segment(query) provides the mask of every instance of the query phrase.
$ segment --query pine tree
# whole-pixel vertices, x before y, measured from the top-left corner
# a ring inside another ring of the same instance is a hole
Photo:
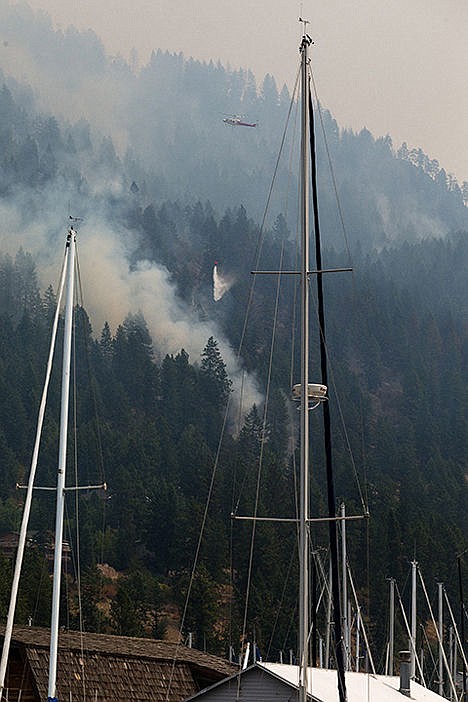
[[[200,370],[200,387],[203,399],[202,409],[206,434],[210,446],[214,447],[219,440],[223,418],[231,390],[232,382],[229,377],[217,343],[211,335],[202,353],[202,360]]]
[[[208,396],[209,400],[213,401],[218,408],[224,408],[227,402],[232,386],[232,382],[229,378],[226,370],[226,366],[222,358],[217,341],[211,335],[201,355],[202,359],[200,373],[201,383]]]
[[[111,362],[113,355],[113,341],[112,336],[108,322],[106,321],[104,324],[101,334],[100,342],[99,344],[101,351],[103,359],[107,362]]]

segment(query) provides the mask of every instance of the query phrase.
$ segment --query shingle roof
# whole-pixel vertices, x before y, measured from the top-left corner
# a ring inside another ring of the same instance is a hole
[[[83,699],[83,690],[86,689],[86,696],[101,701],[116,702],[126,698],[146,702],[162,702],[168,699],[172,702],[183,700],[201,688],[233,673],[235,669],[228,661],[192,648],[158,640],[72,632],[60,632],[57,677],[58,699]],[[44,700],[47,696],[50,631],[33,627],[14,629],[11,646],[22,650],[31,670],[39,698]],[[167,698],[168,687],[171,694]]]
[[[178,660],[213,669],[228,674],[233,671],[233,665],[226,660],[199,650],[163,640],[112,635],[69,631],[61,631],[59,635],[59,650],[66,649],[79,651],[84,650],[90,652],[113,654],[120,656],[131,656],[155,659],[162,661],[172,661],[174,657]],[[50,644],[50,631],[44,628],[34,627],[15,627],[12,640],[28,645],[32,644],[37,647],[48,648]],[[0,633],[4,632],[0,628]]]

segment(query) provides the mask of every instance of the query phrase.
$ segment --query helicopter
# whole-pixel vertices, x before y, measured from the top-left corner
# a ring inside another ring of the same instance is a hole
[[[244,121],[244,117],[237,115],[227,115],[223,118],[223,122],[228,125],[233,126],[256,127],[257,127],[257,123],[252,123]]]

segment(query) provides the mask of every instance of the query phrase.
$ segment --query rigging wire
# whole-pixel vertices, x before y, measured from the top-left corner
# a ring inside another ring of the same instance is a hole
[[[299,494],[300,490],[298,480],[298,475],[299,471],[296,458],[297,454],[296,450],[297,440],[292,430],[291,452],[294,504],[295,508],[297,556],[299,560],[300,538],[299,514],[300,510],[299,501]],[[295,368],[296,333],[296,311],[298,308],[298,298],[300,287],[300,281],[296,280],[293,289],[293,294],[291,316],[291,344],[290,367],[289,388],[292,388],[294,384]],[[295,244],[295,270],[300,270],[300,193],[298,188],[297,196],[296,211]],[[291,148],[291,156],[293,151],[293,146],[296,142],[299,111],[299,103],[296,99],[296,108],[292,143]],[[295,98],[298,87],[298,81],[296,81],[294,96]],[[292,422],[290,418],[290,426]]]
[[[418,572],[423,591],[425,596],[431,619],[433,623],[439,645],[445,668],[449,675],[449,680],[452,691],[456,698],[456,691],[454,683],[450,673],[450,669],[444,649],[442,643],[440,632],[435,619],[430,601],[422,574],[418,567]]]
[[[328,506],[330,547],[332,571],[332,589],[335,626],[336,659],[337,665],[338,687],[340,702],[346,702],[347,696],[345,674],[345,658],[346,654],[341,622],[341,606],[339,590],[338,554],[336,515],[336,504],[333,471],[333,460],[331,438],[331,424],[329,403],[325,402],[322,410],[324,437],[325,458],[327,482],[327,500]],[[312,202],[314,218],[316,267],[320,271],[322,267],[321,242],[318,206],[316,155],[316,142],[312,98],[309,91],[308,99],[309,103],[308,107],[312,189]],[[316,277],[320,335],[320,359],[321,381],[324,385],[328,385],[327,357],[325,341],[325,327],[323,285],[323,273],[318,273]]]
[[[454,631],[459,650],[460,653],[465,666],[468,666],[467,658],[465,652],[464,646],[456,622],[448,597],[448,596],[446,591],[444,587],[444,593],[445,599]]]
[[[321,103],[319,99],[314,74],[311,66],[310,68],[310,75],[322,133],[331,178],[342,232],[350,265],[352,274],[353,288],[355,293],[355,278],[351,251],[340,198],[332,159],[323,117]],[[341,404],[332,373],[332,382],[334,389],[336,398],[341,422],[345,437],[360,495],[361,505],[365,514],[368,514],[368,506],[367,483],[365,480],[365,499],[363,495],[352,450],[350,444],[349,436],[347,431]],[[360,403],[361,411],[361,420],[362,418],[362,403]]]
[[[85,342],[85,352],[86,366],[89,387],[93,404],[95,422],[96,438],[96,445],[99,473],[99,478],[105,486],[106,482],[105,465],[104,459],[101,424],[99,420],[98,401],[97,403],[96,387],[91,369],[90,356],[90,351],[88,341],[88,337],[84,328],[83,335]],[[76,257],[78,292],[78,300],[80,308],[85,310],[84,301],[83,288],[81,274],[81,270],[77,251]]]
[[[320,103],[312,69],[309,65],[309,73],[317,106],[329,168],[331,176],[343,235],[349,259],[352,263],[350,248],[348,239],[333,166]],[[367,487],[366,485],[366,501],[364,498],[348,433],[339,394],[337,390],[333,370],[330,375],[337,405],[340,421],[351,462],[364,516],[369,517]],[[321,348],[327,365],[329,358],[329,350],[327,346],[323,324],[324,319],[321,300],[322,299],[321,284],[322,275],[318,274],[317,281],[319,298],[318,321]],[[368,591],[370,594],[370,532],[369,523],[367,519],[366,532],[366,541],[367,581]],[[316,231],[316,238],[319,239],[318,228],[318,205],[314,189],[314,216]],[[312,153],[315,153],[315,140],[312,122],[311,129]],[[318,269],[322,268],[321,261],[321,254],[317,248],[316,261]],[[315,162],[313,162],[313,177],[316,183]],[[333,525],[330,523],[330,533],[333,541]],[[328,405],[324,410],[324,418],[329,412]],[[322,375],[322,382],[328,384],[326,377]],[[355,294],[355,281],[353,272],[353,290]],[[311,116],[312,114],[312,98],[310,97]],[[370,613],[370,597],[368,607]],[[322,358],[322,369],[324,362]]]
[[[86,365],[87,379],[92,401],[94,421],[96,448],[98,464],[98,478],[101,482],[104,490],[107,490],[107,483],[104,458],[102,435],[102,430],[98,405],[96,389],[96,385],[91,367],[90,351],[86,329],[82,329],[83,334]],[[104,537],[107,521],[107,500],[102,500],[101,527],[101,532],[99,560],[100,564],[104,562]],[[77,247],[76,254],[77,286],[78,290],[78,303],[83,311],[85,307],[81,271]],[[104,583],[104,573],[99,568],[99,581],[101,591]]]
[[[167,687],[165,700],[168,701],[174,677],[176,663],[189,603],[196,571],[210,504],[222,446],[232,402],[231,394],[227,401],[218,444],[213,464],[211,477],[204,509],[196,550],[192,567],[186,596],[179,628],[179,641],[175,650],[169,680]],[[292,96],[285,127],[282,135],[281,144],[268,194],[267,201],[262,219],[255,255],[255,265],[257,268],[264,238],[266,218],[270,203],[282,153],[286,137],[287,127],[294,102]],[[255,284],[255,275],[250,288],[245,317],[236,355],[239,360],[242,350],[253,300]],[[295,83],[295,90],[297,89],[299,74],[298,70]]]
[[[167,687],[165,699],[168,702],[171,690],[175,672],[175,668],[182,639],[182,635],[185,624],[191,592],[193,587],[200,552],[210,504],[214,486],[222,446],[222,442],[227,423],[231,401],[231,396],[229,396],[227,402],[222,425],[211,476],[201,524],[193,563],[191,571],[182,615],[179,628],[179,635],[172,662],[171,670]]]
[[[83,621],[81,590],[81,548],[80,544],[79,511],[78,484],[78,452],[77,429],[77,405],[76,350],[76,328],[77,324],[76,305],[75,300],[75,308],[73,317],[74,321],[73,348],[73,434],[74,440],[73,449],[75,487],[74,495],[75,499],[75,519],[76,541],[76,549],[77,571],[76,569],[79,618],[80,650],[82,659],[84,662],[84,644]],[[82,683],[83,699],[86,699],[86,670],[84,664],[82,667]],[[75,270],[76,274],[78,267],[77,249],[76,247]],[[75,288],[75,296],[78,292]]]
[[[46,558],[42,559],[41,567],[39,583],[36,589],[36,598],[34,608],[32,614],[33,622],[35,617],[39,611],[40,607],[40,601],[41,593],[43,590],[44,585],[47,585],[49,578],[48,566]]]
[[[368,640],[366,628],[364,624],[362,616],[360,616],[361,627],[364,637],[368,655],[371,666],[372,672],[375,676],[376,671]],[[358,601],[357,594],[355,586],[354,581],[349,563],[347,563],[347,568],[349,581],[351,585],[352,590],[356,608],[359,614],[361,614],[361,607]]]
[[[334,377],[333,368],[329,351],[321,324],[319,319],[319,329],[322,342],[324,346],[327,357],[328,364],[331,370],[330,374],[338,409],[341,424],[345,440],[352,465],[355,479],[359,493],[363,513],[368,517],[368,496],[364,497],[363,491],[361,487],[358,473],[347,429],[342,406]],[[340,199],[333,165],[323,118],[320,101],[318,95],[312,67],[309,66],[310,77],[312,85],[324,142],[326,151],[328,164],[332,180],[337,207],[343,235],[351,268],[352,268],[352,257]],[[351,272],[354,286],[354,269]]]
[[[293,106],[295,103],[295,97],[297,90],[299,81],[300,69],[298,69],[294,87],[282,136],[278,154],[276,161],[273,175],[271,181],[263,214],[254,259],[254,265],[257,270],[262,248],[265,234],[265,226],[267,214],[268,213],[279,166],[286,138],[288,126]],[[245,317],[237,352],[237,357],[239,358],[242,350],[251,310],[255,286],[256,276],[254,276],[250,288]]]
[[[254,266],[258,267],[266,220],[278,168],[284,147],[293,105],[297,105],[296,96],[299,80],[300,71],[298,71],[288,113],[273,177],[270,187],[260,230],[261,234],[257,247]],[[256,529],[255,517],[257,516],[261,474],[263,461],[263,449],[264,441],[262,441],[258,466],[257,483],[251,538],[244,616],[242,639],[246,638],[247,619],[253,563],[253,558]],[[266,384],[266,396],[264,407],[262,432],[265,438],[269,405],[269,401],[274,347],[276,332],[281,281],[281,274],[278,274],[274,316],[270,346],[270,353]],[[288,578],[292,565],[293,553],[288,568],[288,575],[285,580],[279,606],[276,611],[276,615],[267,650],[270,651],[280,611],[285,595]],[[248,321],[248,314],[253,295],[255,282],[255,277],[251,288],[249,302],[239,349],[240,352]],[[283,241],[280,257],[279,273],[281,273],[283,264],[285,241]],[[290,165],[292,157],[295,138],[292,139],[289,161]],[[294,124],[294,135],[296,134],[297,118],[297,108]],[[291,178],[289,178],[286,199],[287,203]],[[289,173],[293,172],[290,167]],[[296,478],[294,470],[294,479]]]
[[[288,421],[291,430],[290,439],[290,448],[292,464],[293,489],[296,523],[296,538],[297,548],[299,548],[299,490],[297,481],[296,448],[291,416]],[[293,387],[294,369],[295,340],[298,285],[294,284],[291,316],[291,347],[289,388]],[[299,67],[292,95],[295,107],[292,135],[288,165],[288,172],[292,175],[292,162],[294,155],[297,136],[299,109],[299,103],[296,99],[299,82],[300,71]],[[267,658],[270,652],[280,613],[284,602],[287,586],[291,572],[294,559],[296,557],[295,552],[291,550],[291,555],[284,583],[279,605],[278,605],[267,651]],[[299,227],[299,217],[300,207],[297,203],[296,228],[296,269],[298,269],[299,251],[298,237]],[[292,177],[289,177],[285,198],[284,211],[287,219],[290,186]],[[285,636],[283,649],[286,643],[295,613],[292,612],[289,626]],[[288,117],[288,124],[290,120],[291,108]],[[285,243],[283,240],[283,248]]]
[[[437,671],[437,663],[432,651],[431,644],[430,644],[426,629],[422,622],[419,626],[422,633],[423,641],[425,642],[429,655],[432,666],[432,671],[429,676],[428,682],[430,686],[434,681],[434,677]],[[423,653],[424,648],[421,648]],[[426,667],[427,670],[427,664]]]
[[[336,385],[332,359],[331,358],[328,345],[324,336],[322,327],[320,324],[317,302],[315,296],[311,295],[316,313],[320,337],[321,337],[327,359],[329,372],[329,376],[334,393],[334,396],[338,410],[342,430],[350,459],[362,509],[364,516],[369,516],[369,512],[367,500],[364,496],[364,492],[362,488],[351,445],[347,429],[339,393]]]
[[[355,307],[357,303],[356,281],[351,251],[335,174],[330,148],[324,123],[323,114],[319,98],[314,73],[310,65],[310,75],[324,143],[339,219],[350,266],[352,270],[351,275],[354,303]],[[359,477],[345,421],[339,394],[337,390],[332,369],[331,377],[338,409],[339,416],[354,474],[364,515],[369,518],[369,500],[366,464],[363,449],[364,489],[364,496],[362,491]],[[368,603],[368,613],[370,617],[371,609],[370,586],[370,523],[368,518],[366,524],[366,554],[367,590],[369,594]],[[361,420],[361,436],[362,446],[364,449],[364,424],[362,408],[362,398],[360,394],[359,403],[359,408]]]
[[[342,208],[334,169],[325,128],[324,123],[320,100],[319,100],[313,71],[311,66],[309,65],[311,81],[318,112],[327,158],[329,168],[332,181],[337,208],[343,236],[347,251],[348,257],[351,266],[352,268],[352,257]]]
[[[278,275],[277,280],[275,303],[272,332],[270,346],[269,360],[262,426],[262,432],[258,465],[253,521],[252,527],[248,571],[242,634],[242,638],[245,639],[247,626],[247,620],[250,592],[253,563],[253,559],[256,528],[256,518],[258,515],[258,509],[260,494],[261,474],[262,474],[264,450],[266,439],[267,418],[269,406],[272,367],[278,314],[281,285],[281,275]],[[284,241],[280,255],[279,270],[282,270],[284,250]]]
[[[96,429],[98,461],[101,471],[101,477],[103,477],[104,469],[100,426],[94,385],[92,379],[88,340],[85,327],[83,293],[83,288],[81,279],[77,246],[76,251],[75,272],[78,283],[75,293],[75,298],[73,319],[74,327],[72,354],[73,394],[72,398],[73,406],[73,424],[72,428],[73,440],[74,480],[75,534],[75,546],[73,540],[71,526],[68,528],[73,567],[76,575],[80,645],[81,660],[83,661],[81,669],[81,680],[83,699],[86,699],[86,688],[87,682],[85,664],[85,641],[82,600],[81,565],[80,520],[79,496],[78,492],[79,480],[78,467],[79,463],[78,456],[78,423],[77,364],[77,337],[78,327],[81,323],[81,332],[84,343],[84,354],[86,362],[89,390],[92,396]],[[68,514],[67,502],[65,500],[65,508]],[[77,315],[77,309],[82,313]]]
[[[232,629],[233,611],[233,599],[232,594],[234,591],[234,559],[233,536],[233,521],[231,518],[229,528],[230,532],[229,539],[229,556],[231,597],[229,599],[229,659],[231,660],[233,648],[233,633]],[[243,411],[243,400],[245,373],[243,369],[242,376],[237,426],[237,435],[239,436],[241,431]],[[235,508],[234,503],[237,485],[237,461],[234,461],[234,468],[232,485],[231,504],[231,514],[235,513]],[[236,453],[237,455],[237,446]]]

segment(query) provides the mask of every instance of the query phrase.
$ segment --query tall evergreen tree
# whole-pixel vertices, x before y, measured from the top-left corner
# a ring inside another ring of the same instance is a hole
[[[215,445],[220,435],[220,430],[232,386],[232,382],[229,377],[216,340],[211,335],[202,353],[202,359],[200,369],[200,387],[202,391],[204,400],[202,409],[205,422],[205,428],[211,446]]]

